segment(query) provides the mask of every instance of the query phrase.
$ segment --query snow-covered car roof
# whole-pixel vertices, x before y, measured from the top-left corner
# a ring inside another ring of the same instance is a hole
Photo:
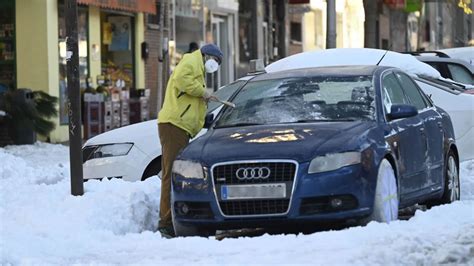
[[[441,78],[440,73],[435,69],[429,65],[419,61],[414,56],[385,50],[366,48],[337,48],[333,49],[321,50],[299,53],[279,60],[269,65],[264,69],[269,73],[294,69],[330,66],[355,65],[375,65],[396,67],[413,76],[428,76],[437,79]]]
[[[471,47],[461,47],[444,49],[437,50],[444,53],[449,56],[449,57],[467,61],[468,62],[472,65],[474,66],[474,46],[469,46]]]

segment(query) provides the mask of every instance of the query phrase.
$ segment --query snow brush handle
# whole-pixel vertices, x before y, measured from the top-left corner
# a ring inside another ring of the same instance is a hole
[[[234,103],[218,99],[216,101],[228,106],[232,108],[235,108],[236,107]]]

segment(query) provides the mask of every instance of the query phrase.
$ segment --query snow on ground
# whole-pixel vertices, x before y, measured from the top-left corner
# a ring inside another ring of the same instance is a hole
[[[406,265],[461,264],[474,265],[474,161],[463,162],[461,172],[462,200],[453,204],[436,207],[424,212],[418,210],[414,217],[407,221],[399,221],[389,224],[371,223],[365,227],[353,227],[345,230],[320,232],[309,235],[265,235],[260,237],[217,240],[210,238],[191,238],[163,239],[154,230],[157,225],[160,181],[157,177],[141,182],[130,183],[120,180],[92,181],[85,183],[85,194],[81,197],[70,196],[68,148],[60,145],[39,143],[26,146],[11,146],[0,150],[0,265],[62,264],[85,264],[186,265],[190,263],[206,265],[213,264],[288,264],[303,263],[315,265],[327,264],[344,265]]]

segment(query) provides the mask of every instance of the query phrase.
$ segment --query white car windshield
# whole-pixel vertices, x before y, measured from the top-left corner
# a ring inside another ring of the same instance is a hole
[[[217,122],[216,127],[224,127],[251,124],[268,124],[323,121],[334,121],[375,120],[375,99],[371,76],[319,77],[306,77],[275,79],[255,81],[251,81],[232,99],[237,108],[227,108]]]

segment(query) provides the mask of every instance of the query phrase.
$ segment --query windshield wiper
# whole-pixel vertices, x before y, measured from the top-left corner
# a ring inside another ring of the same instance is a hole
[[[321,122],[333,122],[350,121],[358,121],[355,119],[301,119],[291,123],[304,123]]]
[[[239,123],[224,125],[219,125],[214,128],[226,128],[231,127],[246,126],[259,125],[263,125],[260,123],[255,123],[245,122],[241,122],[243,123]]]

